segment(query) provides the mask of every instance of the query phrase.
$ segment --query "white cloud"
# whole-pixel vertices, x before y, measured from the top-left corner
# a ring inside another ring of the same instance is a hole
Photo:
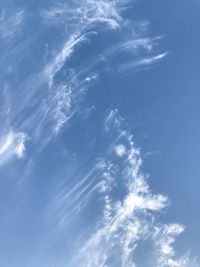
[[[159,266],[183,266],[188,264],[186,257],[177,259],[173,244],[177,235],[185,229],[179,224],[164,225],[157,223],[155,214],[159,212],[168,205],[168,198],[160,194],[153,194],[147,183],[146,178],[141,169],[142,161],[139,149],[135,146],[132,136],[123,126],[123,120],[115,109],[111,111],[105,121],[105,130],[115,136],[115,140],[105,152],[105,157],[92,168],[79,182],[74,184],[72,188],[63,189],[54,203],[54,207],[58,214],[57,219],[63,225],[81,214],[88,205],[95,194],[99,194],[104,203],[103,208],[99,213],[103,214],[96,230],[77,252],[73,266],[90,267],[105,267],[109,265],[109,261],[113,260],[113,265],[117,262],[122,267],[132,267],[136,265],[133,256],[140,241],[149,238],[154,242],[156,258],[155,264]],[[128,32],[136,30],[121,15],[121,4],[129,1],[91,0],[75,0],[63,5],[59,4],[52,8],[43,11],[41,15],[47,23],[62,24],[70,29],[66,35],[66,39],[60,50],[56,52],[54,57],[46,63],[43,71],[32,80],[26,81],[26,86],[32,84],[29,89],[31,90],[26,100],[22,102],[23,108],[19,107],[20,118],[30,103],[34,100],[33,113],[23,123],[35,138],[44,144],[43,132],[51,137],[52,133],[58,133],[64,124],[71,118],[78,108],[78,99],[85,88],[85,83],[90,84],[98,75],[91,75],[94,71],[94,66],[98,65],[98,61],[89,61],[90,65],[87,69],[85,64],[63,71],[66,61],[71,58],[78,47],[84,44],[95,34],[100,31],[99,24],[103,30],[108,29],[115,30],[120,28]],[[120,66],[120,70],[125,71],[129,68],[151,65],[165,58],[168,53],[154,54],[155,42],[149,38],[138,38],[137,34],[131,35],[127,34],[124,40],[119,40],[119,44],[101,53],[107,58],[112,57],[114,53],[128,52],[132,55],[137,55],[136,59],[131,57],[131,61]],[[14,157],[23,158],[25,151],[26,134],[11,130],[7,133],[0,135],[0,165],[4,164]],[[5,11],[1,12],[0,38],[11,39],[22,25],[24,17],[24,11],[19,10],[16,14],[7,16]],[[44,85],[43,81],[38,81],[38,77],[47,81],[49,87],[44,97],[36,104],[40,90]],[[119,164],[113,160],[109,151],[113,151],[113,146],[119,158]],[[56,75],[61,73],[65,76],[65,80],[59,83],[56,79]],[[112,193],[115,188],[119,189],[122,185],[123,196]],[[126,146],[121,143],[116,146],[116,140],[120,141],[122,137],[126,142]],[[137,52],[142,48],[146,53],[141,55]],[[141,27],[146,28],[146,24],[141,22]],[[52,122],[53,127],[48,128]]]
[[[184,231],[184,227],[182,225],[178,224],[170,224],[166,225],[162,225],[161,227],[156,227],[156,230],[154,236],[157,255],[157,266],[162,267],[162,266],[181,267],[188,266],[188,261],[187,256],[185,256],[181,258],[176,259],[175,256],[176,253],[173,247],[174,246],[172,246],[176,239],[175,238]]]
[[[72,54],[77,46],[83,42],[86,41],[86,37],[83,33],[83,35],[79,35],[79,33],[74,33],[69,39],[64,45],[64,46],[61,51],[57,54],[52,63],[48,64],[44,71],[46,77],[46,74],[49,79],[49,84],[51,88],[53,85],[53,81],[54,77],[60,70],[63,66],[63,65],[66,61]]]
[[[167,51],[166,53],[164,53],[151,57],[143,59],[140,60],[135,63],[135,66],[149,65],[161,60],[167,56],[168,55]]]
[[[157,39],[153,38],[141,37],[146,28],[146,22],[132,22],[128,19],[124,18],[123,13],[124,9],[129,5],[130,1],[100,0],[101,1],[87,0],[80,1],[74,0],[63,4],[62,1],[56,1],[41,12],[40,16],[46,24],[42,24],[46,36],[45,30],[50,31],[53,24],[63,28],[62,37],[57,36],[59,41],[52,46],[46,43],[48,50],[45,50],[45,61],[38,65],[43,66],[42,71],[41,69],[22,83],[20,91],[23,98],[17,108],[15,108],[16,117],[23,118],[17,127],[22,129],[30,135],[36,147],[41,149],[54,137],[59,133],[63,126],[67,124],[80,108],[80,100],[87,91],[93,84],[98,76],[100,80],[101,69],[104,71],[109,71],[109,60],[118,53],[130,53],[131,63],[131,68],[134,63],[136,68],[142,65],[147,65],[161,59],[161,55],[147,58],[148,53],[154,54],[154,49]],[[111,33],[117,30],[123,32],[122,37],[118,41],[103,48],[104,49],[96,54],[92,53],[91,57],[85,57],[80,63],[70,68],[68,64],[72,58],[80,49],[84,49],[88,42],[92,41],[92,37],[106,30],[109,30]],[[12,16],[6,16],[2,11],[3,31],[11,37],[23,24],[24,18],[24,11],[18,10],[16,14]],[[29,107],[31,102],[31,113],[28,119],[24,118],[24,114]],[[141,49],[145,51],[145,60],[140,61],[141,57],[138,53]],[[124,71],[128,70],[129,62],[124,65]],[[101,64],[107,64],[106,68],[100,68]],[[111,69],[114,72],[118,70],[117,66]],[[110,127],[108,119],[106,130]],[[117,130],[117,118],[114,123]],[[5,30],[8,24],[10,31]],[[137,55],[137,61],[133,58]],[[29,91],[26,90],[28,85]],[[35,36],[30,37],[35,39]]]
[[[68,24],[72,25],[74,29],[83,28],[87,29],[99,23],[103,23],[112,28],[118,27],[120,22],[122,21],[121,17],[119,13],[120,5],[115,1],[101,0],[97,1],[93,0],[87,0],[79,1],[75,0],[68,3],[63,4],[58,2],[54,7],[47,10],[42,10],[41,15],[45,20],[45,21],[49,23]],[[79,19],[77,22],[77,17]]]
[[[19,30],[23,22],[24,16],[24,10],[19,10],[14,13],[11,14],[6,11],[8,10],[3,9],[0,14],[0,38],[5,39],[12,39],[16,34]]]
[[[8,161],[14,156],[18,157],[16,158],[21,158],[24,156],[25,148],[25,144],[24,144],[27,138],[25,133],[16,133],[11,130],[6,134],[4,134],[0,136],[0,165],[2,165],[6,163]]]
[[[116,116],[118,115],[118,110],[116,109],[114,110],[112,110],[108,115],[105,120],[105,129],[106,131],[110,131],[110,130],[114,129],[118,130],[121,124],[122,118],[120,116]]]
[[[89,173],[81,182],[81,186],[76,188],[76,193],[71,195],[72,199],[79,194],[79,211],[83,212],[89,204],[92,198],[93,190],[96,190],[99,184],[99,179],[101,176],[102,182],[99,193],[103,198],[104,202],[103,210],[99,211],[102,215],[101,220],[97,222],[98,227],[91,235],[89,239],[80,244],[80,248],[68,266],[95,267],[104,267],[113,266],[130,267],[137,266],[134,256],[137,253],[138,245],[148,239],[153,244],[151,254],[151,264],[160,267],[190,267],[189,263],[188,254],[181,257],[177,257],[173,245],[176,240],[176,237],[184,231],[184,227],[179,224],[162,224],[157,220],[159,212],[168,205],[168,198],[160,194],[153,194],[141,169],[142,162],[139,149],[135,147],[132,137],[129,133],[123,126],[123,120],[119,115],[117,110],[113,110],[107,117],[105,121],[106,126],[114,135],[121,136],[122,140],[126,141],[126,152],[117,162],[113,161],[111,152],[97,165]],[[117,196],[112,192],[120,185],[120,191],[124,191],[124,197]],[[109,126],[115,125],[117,120],[117,130]],[[89,194],[85,192],[86,188],[90,188]],[[125,187],[123,190],[121,187],[122,182]],[[88,200],[85,206],[85,196]],[[119,149],[120,155],[123,149]],[[125,134],[120,135],[121,131]],[[143,251],[144,256],[146,251]]]
[[[141,56],[138,60],[137,58],[132,60],[132,61],[122,64],[117,67],[119,73],[127,73],[131,71],[137,71],[142,69],[143,70],[144,68],[154,66],[155,63],[159,62],[165,58],[169,53],[167,52],[152,56],[150,56],[146,55],[145,57]]]
[[[124,156],[126,153],[126,147],[122,144],[120,144],[116,146],[115,149],[116,154],[120,157]]]

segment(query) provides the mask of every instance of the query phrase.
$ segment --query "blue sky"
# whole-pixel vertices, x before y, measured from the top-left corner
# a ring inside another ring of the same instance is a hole
[[[199,117],[200,112],[199,103],[199,57],[200,37],[198,32],[200,3],[196,0],[188,1],[152,1],[76,0],[24,1],[2,0],[0,4],[0,126],[0,267],[133,267],[137,266],[180,267],[199,267],[200,213],[200,194],[199,138],[200,134]]]

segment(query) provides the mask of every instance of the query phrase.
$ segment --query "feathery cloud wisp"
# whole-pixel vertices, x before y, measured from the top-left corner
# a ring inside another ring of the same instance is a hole
[[[21,158],[24,156],[25,148],[26,134],[22,133],[16,133],[11,130],[6,134],[0,136],[0,165],[2,165],[8,161],[14,156],[18,157],[16,158]]]
[[[95,205],[99,215],[94,221],[89,223],[94,224],[94,230],[84,237],[80,239],[80,245],[76,250],[75,256],[69,266],[93,267],[119,266],[125,267],[130,266],[138,266],[135,256],[138,252],[138,247],[148,240],[152,245],[148,247],[151,252],[151,260],[146,264],[152,264],[155,266],[176,267],[183,266],[188,267],[189,263],[187,255],[178,257],[172,243],[176,242],[176,237],[184,231],[184,227],[179,224],[162,224],[159,218],[159,212],[169,204],[166,196],[159,194],[153,194],[147,182],[146,176],[142,171],[142,161],[139,149],[135,146],[132,135],[129,132],[123,125],[123,120],[119,115],[118,110],[114,110],[110,112],[105,120],[105,126],[106,132],[112,132],[112,138],[116,140],[117,144],[112,142],[105,152],[105,157],[100,160],[80,181],[71,188],[71,191],[64,190],[60,196],[56,199],[55,212],[59,214],[57,223],[62,222],[62,227],[71,227],[67,224],[73,224],[73,220],[80,221],[85,220],[84,214],[88,214],[91,203],[95,201]],[[141,265],[145,257],[139,259]],[[117,194],[119,187],[122,194]],[[113,153],[117,154],[118,157],[113,157]]]
[[[19,10],[12,14],[12,13],[10,14],[6,11],[8,10],[3,9],[0,14],[0,39],[5,40],[11,40],[16,34],[19,30],[22,25],[24,17],[24,10]]]

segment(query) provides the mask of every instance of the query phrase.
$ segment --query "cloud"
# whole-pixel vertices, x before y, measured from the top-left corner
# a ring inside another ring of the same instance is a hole
[[[27,138],[25,133],[16,133],[11,130],[6,134],[4,134],[0,136],[0,166],[4,164],[9,161],[9,160],[15,156],[20,159],[21,158],[24,156],[25,150],[25,142]]]
[[[126,147],[124,145],[120,144],[116,146],[115,149],[116,154],[120,157],[124,156],[126,152]]]
[[[115,109],[110,112],[109,113],[105,120],[105,130],[108,131],[109,131],[114,128],[115,129],[118,131],[120,127],[122,120],[123,119],[119,116],[117,116],[118,112],[118,109]]]
[[[159,61],[164,58],[169,54],[167,53],[164,53],[151,57],[139,60],[139,61],[135,63],[135,66],[146,65],[152,64],[158,61]]]
[[[119,73],[125,73],[129,71],[133,71],[142,70],[146,67],[151,66],[155,66],[152,64],[154,64],[164,59],[164,58],[170,53],[166,52],[164,53],[163,53],[149,57],[150,56],[147,56],[143,58],[133,60],[133,61],[122,64],[117,67]]]
[[[10,14],[7,10],[3,9],[0,14],[0,39],[7,40],[11,40],[17,33],[22,25],[24,17],[24,10],[18,10],[14,13],[12,13]]]
[[[82,35],[79,36],[79,33],[75,33],[74,35],[70,36],[70,38],[65,44],[61,51],[57,54],[52,63],[47,65],[44,71],[48,75],[49,81],[49,86],[52,87],[53,85],[53,80],[55,76],[61,69],[66,61],[72,54],[77,46],[81,44],[82,42],[86,41],[86,36]]]
[[[68,100],[70,94],[70,106],[72,107],[65,112],[60,112],[59,104],[55,110],[55,114],[61,114],[57,116],[58,120],[53,131],[58,133],[64,124],[71,118],[70,113],[75,114],[77,106],[75,103],[83,94],[78,92],[85,92],[90,85],[85,82],[93,82],[97,79],[87,77],[97,77],[99,74],[99,67],[102,62],[102,58],[97,55],[92,55],[91,60],[86,62],[81,62],[79,66],[69,70],[74,72],[72,78],[66,76],[65,84],[59,85],[56,77],[64,72],[64,67],[69,59],[73,57],[77,50],[91,41],[93,36],[99,34],[103,31],[108,30],[114,31],[118,30],[123,31],[128,33],[112,47],[112,45],[102,51],[102,55],[106,60],[108,62],[112,62],[112,58],[120,53],[128,52],[133,55],[133,60],[121,66],[119,65],[116,70],[127,71],[128,68],[133,67],[137,68],[143,65],[150,65],[163,58],[167,55],[167,53],[159,54],[159,55],[141,59],[141,55],[137,53],[141,49],[147,52],[153,53],[153,48],[157,45],[157,41],[162,37],[153,38],[141,37],[141,32],[144,32],[147,24],[142,21],[137,23],[137,29],[134,31],[136,27],[134,24],[127,23],[127,19],[123,17],[123,11],[130,3],[130,1],[123,1],[121,2],[101,0],[102,1],[86,0],[80,2],[75,0],[68,3],[64,3],[59,2],[49,8],[43,10],[41,13],[42,20],[49,25],[55,24],[59,26],[61,24],[67,26],[67,40],[61,49],[52,60],[44,67],[44,77],[46,77],[48,81],[50,89],[56,89],[57,93],[61,87],[67,88]],[[57,104],[56,95],[59,95],[59,102],[65,103],[65,99],[61,99],[63,94],[58,92],[55,96],[51,95],[51,98],[55,100],[55,105]],[[134,59],[134,55],[137,55],[138,59]],[[112,68],[114,72],[116,68]]]
[[[118,266],[125,267],[139,266],[144,263],[145,256],[140,257],[140,264],[138,264],[138,257],[135,257],[139,249],[143,249],[144,242],[149,241],[151,245],[144,248],[143,255],[145,255],[147,249],[151,252],[148,264],[161,267],[186,267],[190,266],[191,259],[186,254],[178,258],[174,245],[177,236],[181,234],[185,228],[180,224],[175,223],[169,224],[162,223],[160,219],[160,212],[169,205],[169,201],[167,197],[161,194],[157,194],[153,193],[147,182],[147,176],[142,171],[142,162],[140,150],[136,147],[132,136],[124,125],[124,120],[119,114],[118,110],[112,110],[107,116],[105,120],[105,127],[107,135],[111,135],[110,146],[106,149],[103,157],[101,152],[101,160],[97,155],[96,163],[93,168],[82,177],[80,176],[74,181],[74,185],[63,189],[61,194],[57,197],[54,203],[54,217],[63,229],[70,228],[76,222],[80,222],[80,230],[83,227],[82,222],[90,218],[90,231],[85,233],[82,237],[76,237],[79,241],[79,245],[74,252],[74,256],[71,261],[67,262],[67,266],[96,267]],[[96,213],[89,217],[90,211],[94,204]],[[119,155],[119,157],[113,157],[113,151]]]
[[[75,55],[76,50],[87,44],[93,35],[101,31],[98,24],[105,24],[105,29],[115,29],[122,20],[119,11],[119,7],[115,1],[95,1],[87,0],[80,3],[79,1],[72,1],[68,4],[57,3],[53,6],[41,12],[41,17],[46,24],[50,25],[50,30],[52,24],[61,22],[68,27],[64,43],[54,52],[54,56],[48,59],[42,71],[30,80],[26,82],[30,89],[26,99],[19,111],[19,117],[22,117],[29,104],[32,103],[33,109],[33,114],[31,114],[31,120],[24,120],[22,125],[17,126],[22,128],[32,136],[32,140],[38,143],[35,147],[41,148],[51,140],[73,116],[80,108],[79,103],[82,96],[93,84],[98,76],[97,68],[98,62],[96,60],[84,61],[76,66],[70,67],[66,66],[71,58]],[[38,99],[38,94],[42,100],[37,103],[35,99]],[[45,94],[42,88],[46,87]],[[48,131],[43,130],[48,128]]]
[[[129,1],[117,1],[99,0],[101,1],[88,0],[80,1],[75,0],[65,3],[58,1],[54,1],[40,12],[37,27],[44,28],[42,32],[38,29],[38,35],[31,35],[32,42],[36,42],[38,38],[45,39],[49,32],[56,27],[59,29],[55,38],[60,41],[50,44],[45,42],[45,55],[41,62],[38,62],[39,68],[25,78],[20,81],[20,94],[12,93],[13,103],[10,108],[11,121],[15,121],[15,127],[27,133],[30,137],[35,149],[41,150],[67,125],[81,107],[80,103],[87,92],[101,77],[102,73],[108,71],[118,74],[118,70],[127,72],[129,68],[138,68],[142,65],[149,65],[161,59],[161,55],[149,57],[149,53],[153,54],[159,38],[149,38],[143,35],[147,27],[147,23],[143,21],[137,23],[133,22],[124,16],[124,10],[132,3]],[[9,35],[5,38],[10,38],[23,24],[25,13],[23,10],[17,10],[16,14],[11,16],[6,16],[6,11],[2,11],[3,33]],[[120,32],[120,38],[114,42],[109,41],[97,51],[88,56],[88,44],[92,43],[97,35],[101,36],[106,31],[110,31],[111,35]],[[113,58],[121,58],[121,54],[130,53],[131,62],[125,62],[123,66],[119,61],[113,69]],[[24,50],[22,54],[19,47],[13,48],[13,53],[17,55],[20,54],[20,61],[27,60],[26,56],[30,54],[29,50],[21,44]],[[83,55],[77,64],[72,64],[78,53]],[[19,78],[21,71],[20,67],[16,65],[13,69],[19,70]],[[10,84],[9,88],[15,88],[17,84]],[[62,38],[59,34],[62,28]],[[25,116],[28,110],[29,117]],[[11,65],[15,65],[14,60]]]
[[[22,132],[18,132],[12,129],[0,135],[0,166],[6,163],[14,157],[22,158],[25,153],[26,132],[32,137],[34,148],[40,149],[59,133],[63,127],[81,107],[80,100],[85,93],[101,74],[102,57],[109,66],[113,66],[113,57],[121,59],[120,55],[128,55],[128,61],[116,62],[113,73],[125,72],[154,64],[164,59],[168,53],[157,53],[156,48],[158,38],[142,37],[147,25],[143,22],[138,22],[137,27],[123,16],[123,10],[128,5],[129,1],[96,0],[73,0],[63,4],[56,1],[55,5],[43,10],[40,15],[47,28],[44,29],[45,34],[51,27],[63,25],[63,39],[56,42],[53,47],[49,46],[45,62],[38,64],[42,66],[20,83],[20,89],[13,87],[17,94],[13,93],[14,105],[9,108],[9,115]],[[106,136],[112,136],[110,144],[101,155],[97,155],[93,167],[85,172],[81,171],[74,177],[73,181],[59,192],[51,206],[54,211],[55,219],[62,230],[71,224],[77,219],[80,223],[87,220],[87,216],[94,206],[97,212],[97,217],[91,216],[91,230],[80,240],[80,244],[71,262],[71,266],[100,267],[114,266],[129,267],[137,266],[134,256],[140,244],[148,239],[153,243],[153,266],[160,266],[181,267],[189,265],[189,259],[185,256],[178,258],[173,245],[177,236],[183,232],[184,226],[177,224],[163,224],[158,221],[160,212],[169,204],[166,196],[153,193],[147,182],[147,177],[142,171],[142,161],[140,149],[136,147],[133,137],[124,125],[124,120],[119,114],[119,110],[113,109],[105,119],[104,128]],[[116,42],[110,43],[111,39],[97,52],[88,57],[87,50],[84,57],[75,66],[71,62],[78,52],[92,42],[92,37],[108,30],[111,34],[115,32],[122,33]],[[7,15],[5,10],[1,12],[0,39],[11,40],[19,30],[23,23],[25,11],[19,10],[13,15]],[[33,43],[38,39],[42,40],[43,36],[41,31],[39,37],[31,36]],[[23,57],[22,50],[15,53]],[[23,52],[30,54],[29,50]]]
[[[64,4],[58,2],[53,7],[48,10],[42,10],[41,15],[47,23],[60,24],[68,24],[75,29],[88,29],[92,26],[100,24],[105,24],[111,28],[115,28],[119,26],[122,20],[119,11],[120,7],[124,3],[119,4],[115,1],[111,0],[112,1],[102,0],[98,1],[90,0],[83,0],[80,4],[80,1],[74,0]],[[77,21],[77,17],[80,19]]]
[[[172,245],[175,241],[177,236],[183,232],[184,231],[184,227],[182,225],[178,224],[170,224],[166,225],[162,225],[161,227],[156,228],[156,230],[154,236],[155,244],[157,252],[158,259],[157,260],[157,266],[166,266],[179,267],[188,266],[188,260],[187,255],[181,258],[177,259],[174,257],[176,253]]]

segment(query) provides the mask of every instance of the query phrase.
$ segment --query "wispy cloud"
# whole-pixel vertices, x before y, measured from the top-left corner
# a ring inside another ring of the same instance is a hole
[[[61,41],[52,46],[45,42],[45,60],[40,63],[40,67],[21,81],[20,82],[20,93],[13,97],[14,103],[14,112],[11,104],[10,112],[11,120],[14,121],[15,128],[27,133],[30,137],[35,149],[41,150],[53,138],[57,135],[60,131],[74,116],[81,107],[80,102],[83,96],[94,83],[100,79],[102,73],[110,70],[117,75],[119,71],[126,72],[133,68],[140,68],[141,66],[150,65],[165,57],[165,53],[155,56],[154,51],[159,38],[149,38],[143,35],[147,27],[147,23],[143,21],[135,23],[124,17],[124,11],[131,1],[124,1],[120,2],[103,0],[99,1],[89,0],[79,1],[73,0],[68,3],[56,2],[43,9],[40,13],[37,27],[43,27],[47,32],[51,31],[52,27],[63,27],[63,31]],[[97,52],[91,54],[89,57],[85,54],[76,65],[72,64],[73,60],[77,54],[81,50],[87,49],[88,44],[92,42],[95,36],[99,35],[107,30],[112,34],[119,32],[121,37],[114,43],[110,41]],[[3,10],[1,17],[3,34],[11,37],[23,23],[24,15],[24,11],[20,10],[13,16],[6,16]],[[110,67],[113,62],[113,58],[119,58],[126,53],[130,54],[128,62],[117,62],[114,68]],[[20,59],[25,54],[31,52],[26,50],[23,53],[15,51],[20,54]],[[32,43],[38,36],[31,36]],[[11,84],[9,88],[15,88],[15,84]],[[107,64],[108,68],[102,67],[102,64]],[[25,116],[28,111],[29,117]],[[14,69],[18,69],[17,65]]]
[[[24,17],[24,10],[20,10],[13,12],[15,13],[10,13],[5,9],[3,9],[0,14],[0,39],[7,40],[14,38],[17,33],[22,25]]]
[[[152,64],[154,64],[161,61],[162,60],[170,53],[166,52],[161,54],[160,54],[149,57],[150,56],[143,57],[145,58],[136,59],[130,62],[124,63],[126,64],[122,64],[118,67],[118,71],[121,73],[124,73],[134,71],[132,72],[136,71],[140,70],[140,71],[145,69],[145,67],[151,66],[155,66]]]
[[[29,133],[32,137],[32,141],[37,143],[36,147],[44,147],[60,130],[76,112],[78,108],[80,99],[83,94],[91,85],[96,79],[98,75],[93,67],[97,63],[88,60],[80,63],[80,65],[66,68],[69,60],[74,54],[77,48],[86,43],[96,32],[101,30],[98,27],[99,24],[105,24],[107,30],[109,28],[115,29],[122,19],[119,13],[118,6],[114,1],[92,1],[88,0],[83,2],[76,1],[72,1],[68,4],[56,4],[48,9],[41,12],[42,21],[48,24],[62,22],[69,27],[64,43],[60,49],[55,53],[53,57],[47,58],[43,69],[38,70],[38,74],[24,82],[24,91],[23,100],[17,109],[18,117],[15,121],[18,122],[17,127]],[[24,116],[28,107],[32,110],[28,120]],[[63,77],[63,79],[57,80],[58,76]],[[25,91],[27,86],[29,87],[29,92]],[[40,100],[37,103],[38,95]],[[44,92],[44,86],[46,89]]]
[[[47,32],[52,27],[63,27],[62,38],[58,39],[52,46],[46,43],[47,50],[43,62],[38,56],[39,68],[25,76],[16,90],[15,83],[9,88],[13,88],[12,100],[9,104],[9,117],[13,127],[9,130],[0,134],[0,167],[15,157],[22,158],[25,153],[25,144],[28,134],[31,138],[35,150],[39,151],[54,137],[58,135],[61,130],[73,117],[81,107],[80,100],[88,90],[101,76],[101,72],[105,72],[110,68],[114,75],[144,68],[152,65],[164,59],[169,53],[157,51],[157,44],[160,37],[152,38],[146,34],[147,22],[142,21],[137,23],[131,21],[123,15],[123,11],[131,1],[99,0],[73,0],[63,4],[57,1],[52,5],[41,12],[37,27],[43,26]],[[92,217],[90,231],[85,230],[84,234],[77,240],[80,242],[72,260],[67,266],[96,267],[118,266],[125,267],[138,266],[135,258],[139,245],[143,244],[146,240],[150,240],[152,250],[150,266],[176,267],[191,266],[191,262],[187,255],[179,258],[173,246],[177,236],[185,230],[181,224],[163,224],[159,219],[159,214],[169,203],[168,198],[163,195],[153,193],[147,182],[147,177],[142,170],[142,161],[140,149],[136,147],[133,136],[124,125],[124,120],[116,109],[110,112],[105,120],[103,133],[107,136],[112,136],[109,146],[93,159],[94,165],[86,171],[80,171],[68,185],[63,187],[51,203],[55,220],[61,231],[74,222],[82,223],[93,208],[97,211],[96,217]],[[18,10],[15,14],[9,15],[3,10],[0,16],[0,39],[11,40],[23,24],[24,10]],[[117,38],[115,42],[109,37],[98,51],[89,56],[86,49],[76,64],[76,54],[86,47],[97,35],[101,36],[106,31]],[[29,54],[30,50],[23,51],[13,48],[14,52],[22,58],[24,53]],[[42,30],[39,37],[32,36],[32,42],[37,44],[38,38],[44,37]],[[99,68],[103,61],[107,62],[108,68]],[[21,78],[21,68],[19,72]],[[25,55],[25,63],[27,59]]]
[[[68,228],[75,222],[85,220],[90,208],[95,205],[98,212],[98,216],[90,220],[90,234],[88,239],[88,233],[78,241],[80,242],[73,259],[67,266],[93,267],[98,266],[104,267],[109,266],[137,266],[138,262],[134,259],[139,247],[142,247],[147,239],[152,245],[147,249],[151,250],[151,256],[149,260],[146,264],[157,266],[169,267],[190,266],[190,261],[187,254],[182,257],[178,257],[173,246],[177,236],[184,231],[184,226],[177,224],[162,224],[159,214],[169,203],[168,198],[160,194],[153,194],[147,182],[147,176],[142,171],[142,161],[140,153],[140,149],[136,147],[132,136],[124,126],[123,118],[119,115],[118,110],[112,110],[107,116],[105,120],[105,130],[112,133],[112,138],[110,146],[105,152],[105,157],[101,157],[100,162],[97,155],[97,164],[81,179],[71,187],[70,191],[68,185],[56,199],[53,206],[59,224],[63,229]],[[143,264],[144,258],[140,258],[140,264]],[[119,188],[121,193],[117,193]]]
[[[13,132],[13,130],[10,130],[8,133],[0,135],[0,166],[4,164],[9,161],[9,160],[15,156],[18,158],[22,158],[24,156],[25,150],[25,144],[26,138],[27,140],[26,134]]]
[[[135,66],[146,65],[152,64],[158,61],[159,61],[164,58],[169,54],[167,53],[164,53],[151,57],[139,60],[139,61],[135,63]]]
[[[75,0],[68,3],[56,3],[54,7],[47,10],[43,10],[41,13],[42,17],[49,23],[56,23],[63,24],[69,23],[71,27],[78,29],[88,29],[96,24],[100,23],[104,23],[111,27],[111,28],[115,28],[119,26],[122,19],[119,13],[119,9],[121,5],[115,1],[100,0],[100,1],[89,0],[85,0],[81,2]],[[80,19],[77,21],[77,17]]]
[[[178,266],[176,267],[182,266],[180,267],[188,266],[188,259],[187,255],[179,259],[176,259],[175,256],[176,253],[172,245],[175,241],[177,236],[183,232],[185,228],[181,225],[177,224],[170,224],[168,225],[163,225],[160,227],[156,228],[156,230],[154,236],[155,243],[157,254],[158,259],[157,260],[157,266],[171,266],[173,267]]]

